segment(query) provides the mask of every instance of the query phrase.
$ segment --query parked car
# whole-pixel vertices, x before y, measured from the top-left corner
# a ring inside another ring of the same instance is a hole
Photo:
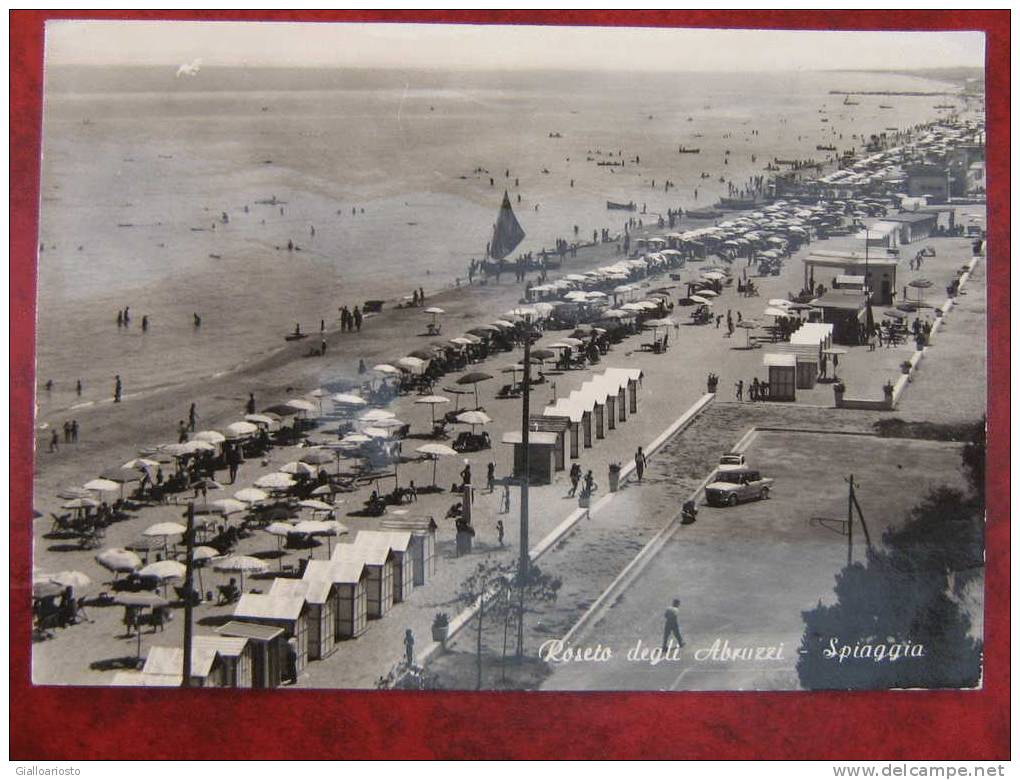
[[[758,471],[746,468],[738,468],[718,473],[716,480],[707,486],[705,490],[706,500],[710,506],[734,506],[741,502],[759,499],[767,499],[774,479],[762,477]]]
[[[722,455],[719,462],[718,471],[730,471],[746,467],[746,461],[743,454],[730,452]]]

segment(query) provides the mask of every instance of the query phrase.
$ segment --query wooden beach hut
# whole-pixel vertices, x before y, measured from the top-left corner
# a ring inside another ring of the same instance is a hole
[[[307,665],[309,649],[308,607],[303,597],[297,596],[282,596],[266,594],[245,593],[235,607],[233,618],[237,621],[255,623],[283,629],[293,654],[294,673],[299,676]]]
[[[271,625],[233,620],[216,629],[220,636],[246,639],[251,647],[253,663],[252,672],[252,688],[278,688],[282,682],[284,669],[287,663],[287,638],[283,628]]]
[[[547,417],[543,415],[530,415],[529,420],[531,430],[555,433],[557,437],[553,452],[553,471],[561,471],[565,469],[567,431],[572,427],[570,421],[561,417]]]
[[[797,355],[786,353],[770,353],[763,356],[763,362],[768,371],[769,383],[769,400],[776,401],[796,401],[797,371]]]
[[[393,606],[394,574],[394,562],[392,553],[387,540],[366,540],[360,543],[339,543],[334,549],[331,560],[364,565],[367,575],[367,615],[369,619],[379,619],[385,616]]]
[[[225,683],[224,665],[217,651],[209,648],[197,647],[192,644],[190,684],[193,687],[223,687]],[[180,684],[184,660],[183,648],[177,647],[154,646],[150,648],[141,673],[147,675],[175,678]]]
[[[255,666],[254,655],[255,645],[246,638],[211,635],[193,636],[192,643],[193,652],[197,649],[217,652],[223,663],[223,683],[224,687],[245,688],[252,688],[255,683],[254,670]]]
[[[436,553],[436,535],[437,525],[432,517],[421,519],[387,519],[382,521],[381,526],[384,530],[393,531],[407,531],[411,536],[409,551],[412,564],[412,581],[414,586],[423,586],[435,575],[437,558]]]
[[[270,589],[269,596],[299,597],[304,599],[308,607],[308,649],[309,660],[322,660],[332,654],[336,648],[336,629],[338,602],[339,598],[334,584],[328,581],[285,578],[277,578]]]
[[[565,427],[569,441],[569,458],[574,459],[578,458],[580,453],[582,432],[581,428],[584,418],[584,412],[580,405],[567,398],[561,398],[555,404],[545,407],[542,417],[546,420],[561,420]]]
[[[352,639],[362,634],[367,628],[367,613],[368,573],[362,562],[348,561],[343,562],[316,560],[309,560],[303,574],[303,578],[309,580],[321,580],[334,584],[337,596],[337,605],[335,616],[334,635],[337,640]]]
[[[624,421],[627,413],[636,414],[638,410],[638,389],[643,379],[643,371],[638,368],[607,368],[604,373],[607,376],[619,377],[626,381],[626,391],[628,403],[626,405],[626,409],[623,404],[619,405],[620,421]]]
[[[545,485],[551,483],[554,467],[554,453],[558,440],[557,433],[545,431],[529,431],[528,454],[528,479],[530,485]],[[524,474],[524,450],[522,433],[518,431],[510,431],[503,434],[502,442],[513,446],[514,457],[513,476],[520,479]]]
[[[367,544],[382,549],[383,545],[388,545],[392,555],[393,563],[393,597],[394,603],[399,603],[407,599],[414,586],[414,567],[410,551],[411,541],[411,533],[403,530],[387,531],[379,531],[361,530],[355,538],[354,545]]]

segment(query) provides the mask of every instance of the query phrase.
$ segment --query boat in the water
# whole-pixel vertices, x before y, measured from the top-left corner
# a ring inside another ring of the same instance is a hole
[[[614,210],[619,210],[636,211],[636,204],[632,201],[627,204],[610,201],[607,200],[606,205],[607,209]]]
[[[877,107],[879,107],[879,109],[891,109],[894,107],[890,105],[881,104]]]
[[[688,148],[684,146],[680,146],[678,149],[678,154],[700,154],[700,148]]]
[[[933,106],[936,109],[955,109],[956,107],[955,105],[947,104],[941,104]]]
[[[850,95],[846,95],[844,101],[843,100],[843,105],[848,105],[852,106],[854,105],[858,105],[860,104],[856,101],[851,101],[850,99]]]
[[[760,201],[754,198],[730,198],[722,197],[717,205],[719,209],[736,210],[747,210],[752,209],[759,205]]]

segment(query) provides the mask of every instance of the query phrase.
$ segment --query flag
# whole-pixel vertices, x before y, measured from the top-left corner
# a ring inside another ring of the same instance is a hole
[[[525,237],[525,233],[518,221],[512,209],[508,194],[505,190],[503,200],[495,227],[489,253],[491,257],[498,260],[506,257],[518,246]]]

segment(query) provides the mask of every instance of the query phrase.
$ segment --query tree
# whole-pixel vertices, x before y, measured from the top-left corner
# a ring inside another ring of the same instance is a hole
[[[511,589],[514,565],[507,562],[501,562],[489,557],[479,562],[475,570],[463,582],[457,596],[459,601],[469,607],[477,606],[474,618],[476,623],[476,653],[477,675],[476,689],[481,689],[483,665],[482,650],[482,641],[484,622],[487,610],[499,611],[503,609]]]

